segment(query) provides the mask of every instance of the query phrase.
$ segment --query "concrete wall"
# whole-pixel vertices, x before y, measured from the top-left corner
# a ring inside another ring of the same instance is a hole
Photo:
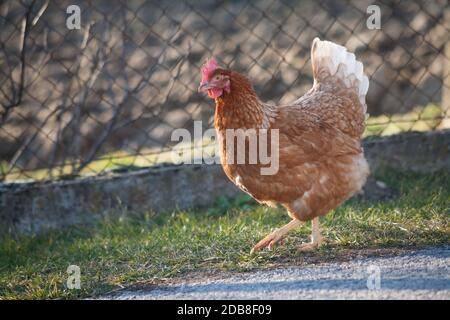
[[[134,211],[152,210],[156,212],[167,212],[178,208],[183,209],[212,205],[219,196],[233,197],[240,192],[226,177],[220,165],[187,165],[183,166],[166,166],[147,168],[137,171],[117,173],[105,176],[88,177],[65,181],[57,181],[42,183],[18,183],[0,184],[0,232],[22,233],[38,232],[50,228],[91,221],[125,208]],[[370,162],[372,173],[385,166],[403,170],[410,170],[422,172],[430,172],[442,169],[450,170],[450,130],[425,133],[410,133],[381,138],[371,139],[364,142],[366,156]]]

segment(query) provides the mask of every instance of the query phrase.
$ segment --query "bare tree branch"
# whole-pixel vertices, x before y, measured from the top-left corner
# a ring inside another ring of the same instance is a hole
[[[22,21],[21,28],[20,56],[20,78],[17,91],[12,83],[13,95],[9,104],[2,106],[4,110],[0,117],[1,119],[1,123],[5,122],[11,110],[21,104],[23,95],[23,91],[25,83],[26,58],[27,48],[26,41],[29,33],[31,21],[31,16],[33,9],[36,0],[33,0],[26,10],[25,16]]]

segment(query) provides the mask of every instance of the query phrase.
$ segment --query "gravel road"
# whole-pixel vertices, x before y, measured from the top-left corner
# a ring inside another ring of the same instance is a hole
[[[134,291],[123,291],[108,298],[117,299],[443,299],[450,300],[450,245],[413,251],[396,256],[361,258],[349,262],[320,264],[303,267],[292,267],[236,274],[213,280],[205,279],[183,283],[173,284]]]

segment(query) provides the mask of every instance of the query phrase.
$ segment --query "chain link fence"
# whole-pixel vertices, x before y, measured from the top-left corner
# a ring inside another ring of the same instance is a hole
[[[43,180],[78,175],[100,174],[111,171],[170,162],[170,151],[177,142],[171,141],[171,133],[177,128],[193,129],[194,121],[199,120],[205,130],[213,126],[214,103],[197,92],[201,65],[208,57],[215,56],[222,65],[248,75],[262,99],[285,104],[301,96],[312,84],[310,60],[310,45],[315,36],[344,45],[362,61],[370,81],[367,101],[369,113],[366,135],[385,135],[408,131],[424,131],[450,127],[450,9],[447,1],[260,1],[39,1],[0,1],[0,180],[11,181],[28,179]],[[367,7],[374,4],[381,9],[381,29],[369,29]],[[72,15],[66,11],[71,4],[80,7],[80,29],[69,30],[66,22]]]

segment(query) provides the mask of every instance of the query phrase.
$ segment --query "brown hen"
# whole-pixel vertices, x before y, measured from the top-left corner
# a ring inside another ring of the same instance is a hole
[[[276,106],[262,102],[255,92],[248,78],[234,71],[219,68],[215,60],[211,59],[202,67],[202,81],[198,91],[207,91],[209,96],[215,99],[216,104],[215,117],[215,126],[220,147],[220,155],[223,169],[230,180],[261,203],[274,206],[278,203],[285,207],[292,221],[268,235],[253,247],[252,251],[267,247],[271,247],[289,231],[307,221],[312,220],[312,242],[302,245],[300,249],[311,249],[320,245],[322,241],[319,228],[319,217],[324,215],[361,190],[369,173],[369,168],[362,149],[360,140],[365,127],[366,109],[365,96],[368,89],[368,79],[363,73],[363,65],[342,46],[315,38],[312,44],[311,54],[314,80],[313,86],[307,93],[291,104]],[[237,153],[243,152],[247,161],[252,155],[250,139],[252,133],[260,138],[262,132],[271,134],[276,131],[279,140],[269,140],[268,147],[272,155],[277,154],[277,170],[271,174],[262,174],[261,169],[268,166],[259,159],[255,162],[237,163]],[[235,145],[235,137],[227,134],[231,131],[240,129],[250,132],[245,138],[244,151],[235,147],[228,149],[231,144]]]

